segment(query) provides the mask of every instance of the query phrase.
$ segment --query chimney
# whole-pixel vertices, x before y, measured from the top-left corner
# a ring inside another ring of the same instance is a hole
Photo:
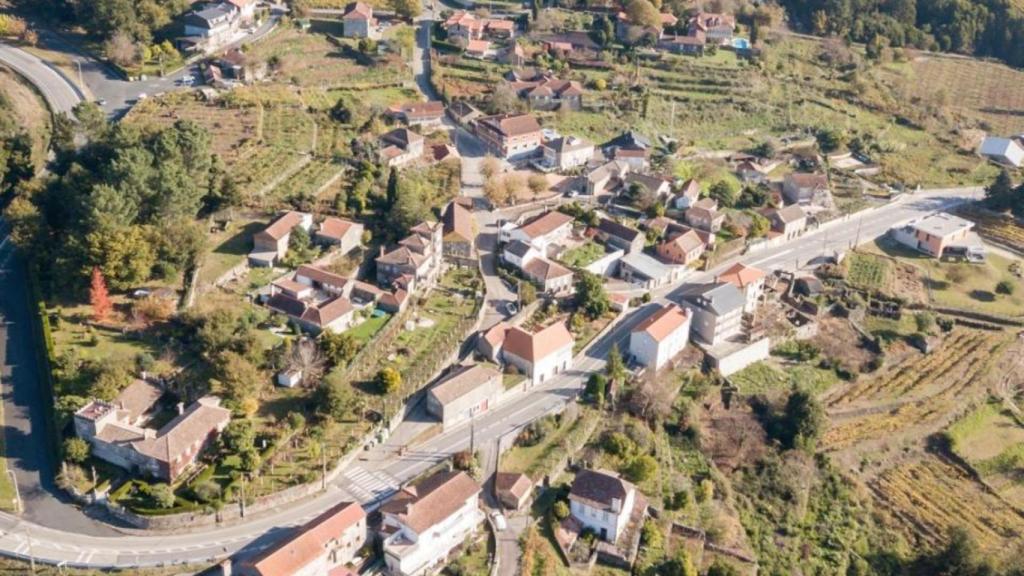
[[[385,255],[385,249],[383,245],[382,244],[379,248],[379,256],[381,256],[381,257]]]
[[[232,576],[232,559],[228,559],[220,562],[220,572],[221,576]]]
[[[184,404],[183,402],[179,402],[176,406],[178,415],[182,415],[184,412]]]
[[[144,439],[152,439],[156,438],[157,430],[150,428],[143,428]]]
[[[622,501],[618,498],[612,498],[611,507],[612,511],[617,513],[621,511],[622,505]]]

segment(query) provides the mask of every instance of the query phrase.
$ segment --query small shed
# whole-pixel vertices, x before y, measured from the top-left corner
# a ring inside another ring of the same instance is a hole
[[[294,388],[301,383],[303,374],[301,370],[297,369],[288,369],[278,372],[276,378],[276,383],[280,386],[288,388]]]
[[[497,498],[503,507],[510,510],[518,510],[522,509],[529,499],[532,493],[533,483],[527,475],[521,473],[499,472],[495,474],[495,490]]]

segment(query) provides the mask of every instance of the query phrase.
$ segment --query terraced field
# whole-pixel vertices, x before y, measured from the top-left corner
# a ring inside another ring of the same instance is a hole
[[[978,394],[988,379],[991,366],[997,362],[1007,339],[1003,332],[958,335],[957,340],[903,368],[883,375],[830,400],[829,411],[833,421],[822,441],[822,448],[831,451],[847,449],[867,441],[896,438],[898,434],[915,429],[922,435],[942,426],[967,401],[971,394]],[[855,406],[847,405],[854,399],[862,401]]]
[[[868,484],[880,510],[891,515],[909,541],[932,547],[944,542],[949,529],[958,526],[966,528],[975,538],[982,550],[999,558],[1012,554],[1024,535],[1024,515],[972,478],[964,470],[930,455],[915,463],[896,466]]]
[[[971,220],[977,224],[975,231],[984,238],[1024,252],[1024,228],[1012,216],[994,213],[980,208],[962,207],[957,212],[962,216]]]

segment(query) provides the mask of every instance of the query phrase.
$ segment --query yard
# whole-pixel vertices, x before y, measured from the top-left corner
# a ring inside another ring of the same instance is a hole
[[[199,285],[211,285],[223,275],[236,266],[244,262],[253,245],[252,236],[267,226],[269,222],[262,219],[240,218],[228,222],[224,228],[211,233],[208,243],[212,248],[205,257],[199,273],[198,281]]]
[[[880,290],[888,286],[889,264],[886,260],[875,255],[856,252],[851,252],[844,262],[846,270],[846,281],[854,287],[870,290]]]
[[[605,255],[605,248],[600,244],[589,240],[584,243],[568,250],[562,255],[561,260],[565,265],[571,268],[583,268],[595,262]]]
[[[587,439],[601,418],[601,413],[584,409],[575,420],[563,417],[552,431],[540,438],[539,442],[530,446],[520,445],[514,447],[502,454],[499,460],[499,469],[504,472],[513,472],[524,473],[533,478],[553,473],[557,476],[558,470],[553,469],[558,462],[567,455],[566,446],[579,445]]]
[[[345,332],[354,338],[363,345],[370,341],[383,327],[391,317],[391,314],[375,314],[357,326]]]
[[[869,251],[893,257],[916,267],[933,304],[941,306],[1003,316],[1019,317],[1024,315],[1024,282],[1010,271],[1011,266],[1020,261],[990,251],[984,263],[964,263],[943,261],[928,257],[883,238],[868,246]],[[1003,281],[1007,281],[1013,290],[1012,294],[1000,293],[996,285]]]
[[[738,387],[740,393],[744,395],[755,395],[762,394],[774,396],[786,393],[795,386],[817,395],[826,391],[839,382],[835,371],[818,367],[807,363],[785,365],[772,360],[766,360],[755,363],[728,378]]]
[[[1024,484],[1019,475],[1019,471],[1024,465],[1024,427],[1009,409],[999,402],[992,400],[980,406],[955,423],[948,429],[947,434],[951,441],[953,451],[963,458],[1002,496],[1018,506],[1024,505]]]

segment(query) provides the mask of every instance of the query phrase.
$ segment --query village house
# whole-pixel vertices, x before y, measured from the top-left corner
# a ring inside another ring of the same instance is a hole
[[[424,156],[424,140],[423,136],[407,128],[397,128],[386,133],[380,137],[380,156],[385,165],[389,167],[400,167],[416,161]]]
[[[443,102],[439,101],[428,101],[424,102],[409,102],[392,106],[388,110],[388,115],[402,122],[408,126],[436,126],[441,124],[445,111]]]
[[[533,490],[533,483],[525,473],[496,472],[494,478],[495,490],[499,503],[507,510],[522,510],[529,500]]]
[[[287,253],[292,232],[297,226],[308,232],[312,228],[313,222],[312,215],[304,212],[289,211],[278,218],[266,228],[253,236],[254,247],[248,256],[249,265],[256,267],[272,267],[281,259],[285,257]]]
[[[526,242],[519,240],[515,240],[506,244],[502,252],[502,260],[521,270],[525,267],[527,263],[535,259],[543,257],[541,253],[532,245]]]
[[[624,225],[608,218],[602,218],[596,231],[597,237],[605,244],[628,253],[639,252],[643,250],[646,238],[644,234],[638,230]]]
[[[673,15],[669,13],[660,13],[660,26],[649,26],[645,27],[633,24],[630,20],[629,16],[624,12],[618,12],[616,16],[615,33],[617,40],[626,44],[633,44],[645,36],[649,36],[656,42],[662,39],[663,35],[664,29],[673,27],[678,23],[678,19]]]
[[[656,245],[656,252],[658,256],[671,263],[685,266],[697,262],[704,253],[706,246],[697,233],[693,229],[688,231],[671,235],[668,239]]]
[[[572,270],[546,258],[531,258],[523,265],[521,269],[525,277],[539,286],[542,291],[551,294],[563,294],[572,290],[574,275]]]
[[[490,41],[482,39],[475,39],[467,41],[464,51],[465,57],[483,60],[494,60],[497,56],[497,51],[493,48]]]
[[[698,31],[695,35],[664,35],[658,44],[659,48],[678,54],[701,56],[705,53],[705,49],[707,42],[706,35],[702,32]]]
[[[593,144],[583,139],[570,136],[547,141],[542,145],[543,165],[561,171],[567,171],[586,165],[593,156],[595,148]]]
[[[738,262],[716,276],[715,282],[728,282],[743,292],[745,298],[744,313],[753,313],[756,309],[763,293],[766,275],[763,270]]]
[[[527,100],[531,109],[536,110],[555,110],[559,109],[578,110],[582,107],[584,89],[578,82],[558,79],[547,73],[533,71],[522,74],[512,73],[512,79],[506,83],[521,99]]]
[[[1019,168],[1024,162],[1024,139],[1018,138],[986,137],[982,142],[979,148],[979,154],[1000,165],[1012,168]]]
[[[624,178],[630,173],[631,168],[631,164],[623,161],[614,160],[605,163],[587,173],[586,178],[586,193],[589,195],[596,195],[609,193],[620,188],[624,182]]]
[[[305,525],[295,529],[286,537],[250,558],[233,566],[234,573],[240,576],[322,576],[326,574],[334,574],[333,570],[353,561],[357,553],[366,544],[368,536],[365,510],[356,502],[341,502],[327,510]]]
[[[219,50],[234,40],[239,31],[242,22],[241,13],[238,7],[230,2],[200,4],[198,8],[187,13],[183,18],[184,37],[178,39],[178,47],[186,52],[199,52],[212,53]]]
[[[768,178],[768,174],[765,170],[763,166],[752,159],[746,159],[737,163],[735,169],[736,175],[744,182],[757,184],[766,182]]]
[[[532,384],[536,385],[544,382],[568,369],[572,365],[574,339],[563,322],[557,322],[535,333],[528,332],[518,327],[512,326],[493,334],[488,333],[486,340],[491,340],[487,344],[491,352],[500,357],[505,363],[513,366],[530,378]]]
[[[441,25],[451,40],[460,39],[466,41],[479,40],[485,38],[508,40],[515,38],[516,30],[515,23],[510,20],[478,17],[472,13],[462,10],[457,10]]]
[[[688,26],[688,35],[693,36],[701,34],[709,41],[724,45],[732,40],[736,28],[736,24],[734,16],[727,14],[699,12],[689,19]]]
[[[440,420],[443,429],[449,429],[493,408],[497,403],[504,389],[502,375],[494,366],[486,364],[477,364],[469,366],[458,366],[450,373],[444,377],[427,392],[426,407],[429,413]]]
[[[654,370],[659,370],[684,349],[690,337],[691,314],[673,303],[662,306],[633,329],[630,336],[629,350],[634,359],[643,365]]]
[[[628,164],[631,170],[643,171],[648,168],[651,150],[653,146],[650,140],[644,136],[634,131],[628,131],[604,143],[601,147],[606,158]]]
[[[268,67],[265,61],[250,59],[241,49],[233,48],[226,52],[212,65],[219,68],[223,78],[231,79],[242,83],[249,84],[263,79],[266,75]]]
[[[820,173],[790,173],[785,176],[783,184],[782,193],[787,202],[804,206],[811,205],[825,207],[832,206],[831,192],[827,175]]]
[[[476,223],[471,210],[459,201],[452,201],[446,207],[442,218],[443,230],[442,242],[443,254],[449,257],[467,259],[472,259],[475,252],[474,247],[476,236]]]
[[[701,189],[699,184],[693,179],[688,179],[670,198],[670,207],[679,210],[686,210],[700,199]]]
[[[638,499],[635,486],[611,471],[583,469],[577,473],[569,493],[570,510],[571,516],[584,527],[592,530],[601,540],[614,543],[624,534],[628,525]]]
[[[382,522],[381,534],[384,559],[388,574],[392,576],[419,576],[428,573],[446,559],[449,553],[475,531],[485,518],[479,506],[480,487],[465,471],[437,472],[416,484],[406,486],[381,506]]]
[[[400,281],[406,284],[405,290],[412,291],[415,286],[432,285],[440,274],[443,252],[443,223],[434,223],[422,222],[410,230],[410,234],[398,242],[398,246],[389,252],[383,253],[375,259],[378,285],[390,286]]]
[[[345,255],[361,245],[364,231],[364,224],[337,217],[327,217],[320,224],[314,235],[314,239],[321,244],[332,247],[336,246],[339,255]]]
[[[487,330],[480,333],[477,342],[477,351],[487,360],[497,364],[501,364],[501,348],[504,342],[506,332],[509,328],[509,324],[505,322],[500,322]]]
[[[446,113],[453,122],[462,127],[470,127],[476,120],[485,114],[465,100],[455,100],[448,105]]]
[[[803,233],[807,226],[807,215],[799,205],[793,204],[782,208],[771,209],[766,212],[772,226],[772,231],[790,241]]]
[[[518,240],[534,247],[541,256],[548,256],[548,248],[564,242],[570,237],[572,231],[573,217],[556,210],[552,210],[529,219],[519,226],[510,225],[499,230],[499,241],[504,242],[510,242]]]
[[[171,483],[193,464],[201,452],[224,430],[231,418],[231,412],[220,406],[220,399],[215,396],[202,397],[186,409],[182,404],[178,405],[179,414],[159,429],[145,427],[163,393],[160,388],[143,380],[136,380],[124,390],[111,402],[94,399],[74,413],[74,425],[77,436],[90,444],[93,456],[137,474],[153,477]]]
[[[375,39],[379,37],[379,33],[374,16],[372,6],[363,2],[355,2],[348,4],[342,17],[343,29],[343,36],[347,38],[366,38]]]
[[[901,244],[935,258],[942,258],[950,248],[957,247],[970,259],[984,259],[984,247],[971,233],[975,223],[945,212],[939,212],[891,229],[889,234]]]
[[[625,178],[619,193],[630,193],[634,190],[644,190],[651,194],[660,202],[669,196],[671,192],[671,185],[668,179],[661,176],[645,174],[637,172],[630,172]]]
[[[717,211],[717,201],[711,198],[703,198],[693,203],[685,212],[685,220],[686,224],[692,227],[708,231],[712,233],[717,233],[721,228],[725,220],[725,214],[721,213]]]
[[[311,265],[301,265],[291,277],[281,278],[271,283],[270,297],[265,301],[268,308],[285,315],[304,329],[317,335],[323,331],[338,333],[346,330],[354,325],[356,308],[349,298],[353,283],[344,277]]]
[[[735,286],[727,281],[707,284],[698,284],[685,288],[682,298],[683,305],[692,315],[691,337],[694,341],[710,346],[716,346],[739,334],[742,329],[742,317],[746,301],[745,295]]]
[[[685,267],[656,258],[643,252],[634,252],[624,255],[619,263],[619,276],[624,280],[644,288],[650,289],[665,285],[681,278],[686,271]]]
[[[529,114],[501,114],[477,119],[474,124],[476,134],[483,142],[488,151],[495,156],[508,160],[514,160],[526,158],[536,153],[540,148],[542,141],[542,131],[535,117]]]

